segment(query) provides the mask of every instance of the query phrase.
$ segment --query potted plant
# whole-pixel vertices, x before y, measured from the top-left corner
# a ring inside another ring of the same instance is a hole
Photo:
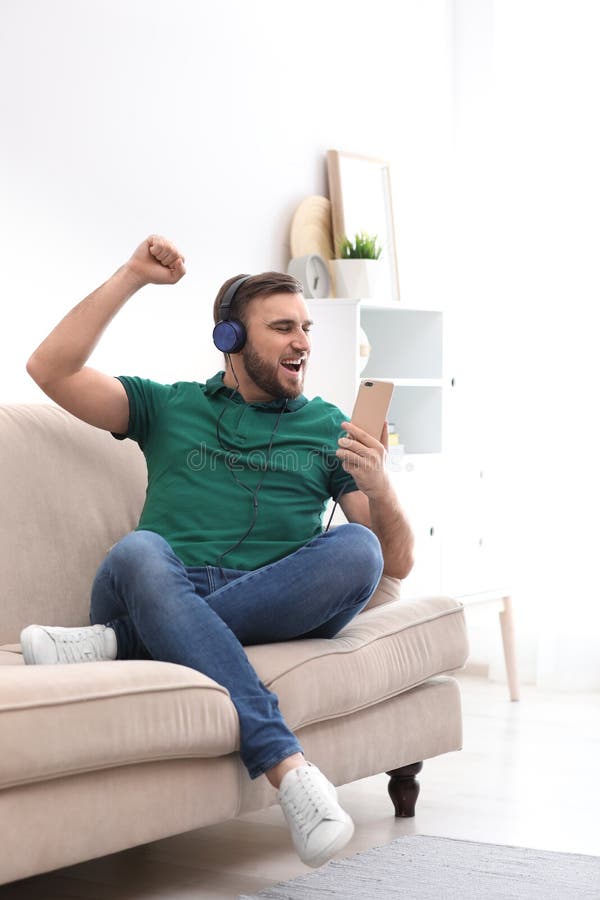
[[[334,266],[337,296],[356,299],[376,296],[378,284],[380,280],[382,247],[378,243],[378,236],[368,234],[363,231],[356,234],[353,242],[344,234],[339,241],[337,258],[332,261]]]

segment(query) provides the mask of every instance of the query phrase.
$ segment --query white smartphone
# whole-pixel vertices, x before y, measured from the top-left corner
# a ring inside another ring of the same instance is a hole
[[[364,379],[360,384],[351,418],[352,423],[366,431],[377,440],[380,440],[384,424],[386,420],[395,384],[391,381]]]

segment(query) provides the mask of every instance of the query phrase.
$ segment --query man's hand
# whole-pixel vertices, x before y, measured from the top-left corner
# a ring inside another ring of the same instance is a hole
[[[139,287],[149,284],[175,284],[185,275],[184,258],[174,244],[164,237],[157,235],[150,235],[136,250],[126,265],[127,270],[133,275]]]
[[[340,449],[335,452],[342,461],[343,469],[354,477],[359,490],[342,496],[340,503],[349,521],[366,525],[372,529],[381,543],[384,561],[384,574],[400,579],[406,578],[411,570],[414,560],[414,535],[401,507],[392,483],[385,467],[385,462],[388,445],[388,430],[386,422],[378,442],[363,430],[348,422],[343,422],[341,427],[348,432],[348,437],[339,438]]]
[[[388,492],[391,486],[385,465],[388,445],[388,434],[387,421],[384,425],[380,441],[378,441],[362,429],[350,422],[342,422],[342,428],[349,434],[339,439],[339,448],[335,453],[342,461],[342,465],[345,471],[352,475],[359,489],[364,492],[369,499],[374,499]]]

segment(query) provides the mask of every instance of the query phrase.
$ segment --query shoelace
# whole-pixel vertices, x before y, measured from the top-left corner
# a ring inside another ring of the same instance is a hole
[[[288,796],[286,799],[289,805],[293,808],[298,826],[306,837],[325,818],[332,817],[334,813],[331,799],[324,794],[327,789],[324,783],[322,791],[318,789],[310,778],[300,774],[299,785],[303,790],[300,796]]]
[[[68,632],[60,635],[51,635],[57,649],[57,654],[59,662],[66,662],[71,663],[80,661],[82,658],[99,661],[103,659],[102,647],[103,641],[103,634],[85,635],[82,633],[70,633]]]

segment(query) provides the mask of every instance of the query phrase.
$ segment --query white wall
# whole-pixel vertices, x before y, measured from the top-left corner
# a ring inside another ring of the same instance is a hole
[[[498,257],[497,276],[498,338],[507,348],[501,397],[510,398],[511,404],[499,404],[500,425],[511,434],[507,443],[508,467],[512,472],[513,528],[520,551],[524,587],[539,613],[538,683],[550,687],[600,689],[600,592],[597,574],[600,490],[598,459],[598,390],[600,383],[598,332],[600,217],[600,126],[597,112],[600,102],[600,7],[590,0],[545,3],[508,1],[496,4],[495,26],[498,201]]]
[[[310,0],[294,5],[273,0],[224,0],[218,4],[188,0],[3,0],[0,28],[0,96],[2,128],[0,180],[3,326],[0,335],[0,402],[45,400],[23,370],[28,355],[63,315],[114,271],[149,232],[165,233],[179,244],[186,257],[188,275],[176,288],[147,288],[119,314],[90,361],[109,373],[135,373],[166,381],[209,376],[221,363],[210,342],[212,301],[221,283],[236,272],[287,268],[289,227],[294,210],[306,195],[327,193],[325,152],[330,146],[391,160],[402,294],[405,305],[442,306],[448,282],[442,264],[446,224],[440,211],[446,176],[449,111],[446,4],[441,0],[360,3],[355,0]]]
[[[600,127],[596,113],[600,100],[600,8],[591,0],[454,0],[454,170],[452,204],[452,267],[450,306],[458,348],[457,374],[469,380],[464,430],[471,453],[479,454],[486,471],[487,538],[501,545],[502,582],[512,590],[516,603],[518,649],[521,676],[546,688],[600,689],[600,594],[596,571],[600,530],[596,521],[600,497],[598,457],[597,393],[600,382],[597,305],[600,298],[598,250],[600,243]],[[492,662],[492,677],[501,679],[504,670],[498,624],[492,617],[486,625],[474,620],[470,630],[472,662]]]
[[[598,250],[600,243],[600,128],[596,112],[600,101],[600,8],[589,0],[500,0],[493,4],[493,72],[480,50],[490,42],[490,28],[475,0],[457,0],[457,7],[465,13],[456,43],[461,64],[471,73],[462,83],[457,121],[463,140],[459,142],[460,203],[469,212],[457,230],[469,240],[469,252],[458,263],[455,284],[462,282],[471,298],[485,381],[484,435],[496,482],[494,506],[497,527],[507,544],[506,579],[514,587],[522,675],[544,687],[570,689],[600,689],[600,593],[597,576],[600,490],[597,413],[600,378],[597,307],[600,297]],[[499,640],[495,635],[493,673],[502,672]],[[488,84],[487,103],[481,104],[481,84]],[[490,153],[479,155],[488,134]],[[480,238],[468,221],[481,224]]]

